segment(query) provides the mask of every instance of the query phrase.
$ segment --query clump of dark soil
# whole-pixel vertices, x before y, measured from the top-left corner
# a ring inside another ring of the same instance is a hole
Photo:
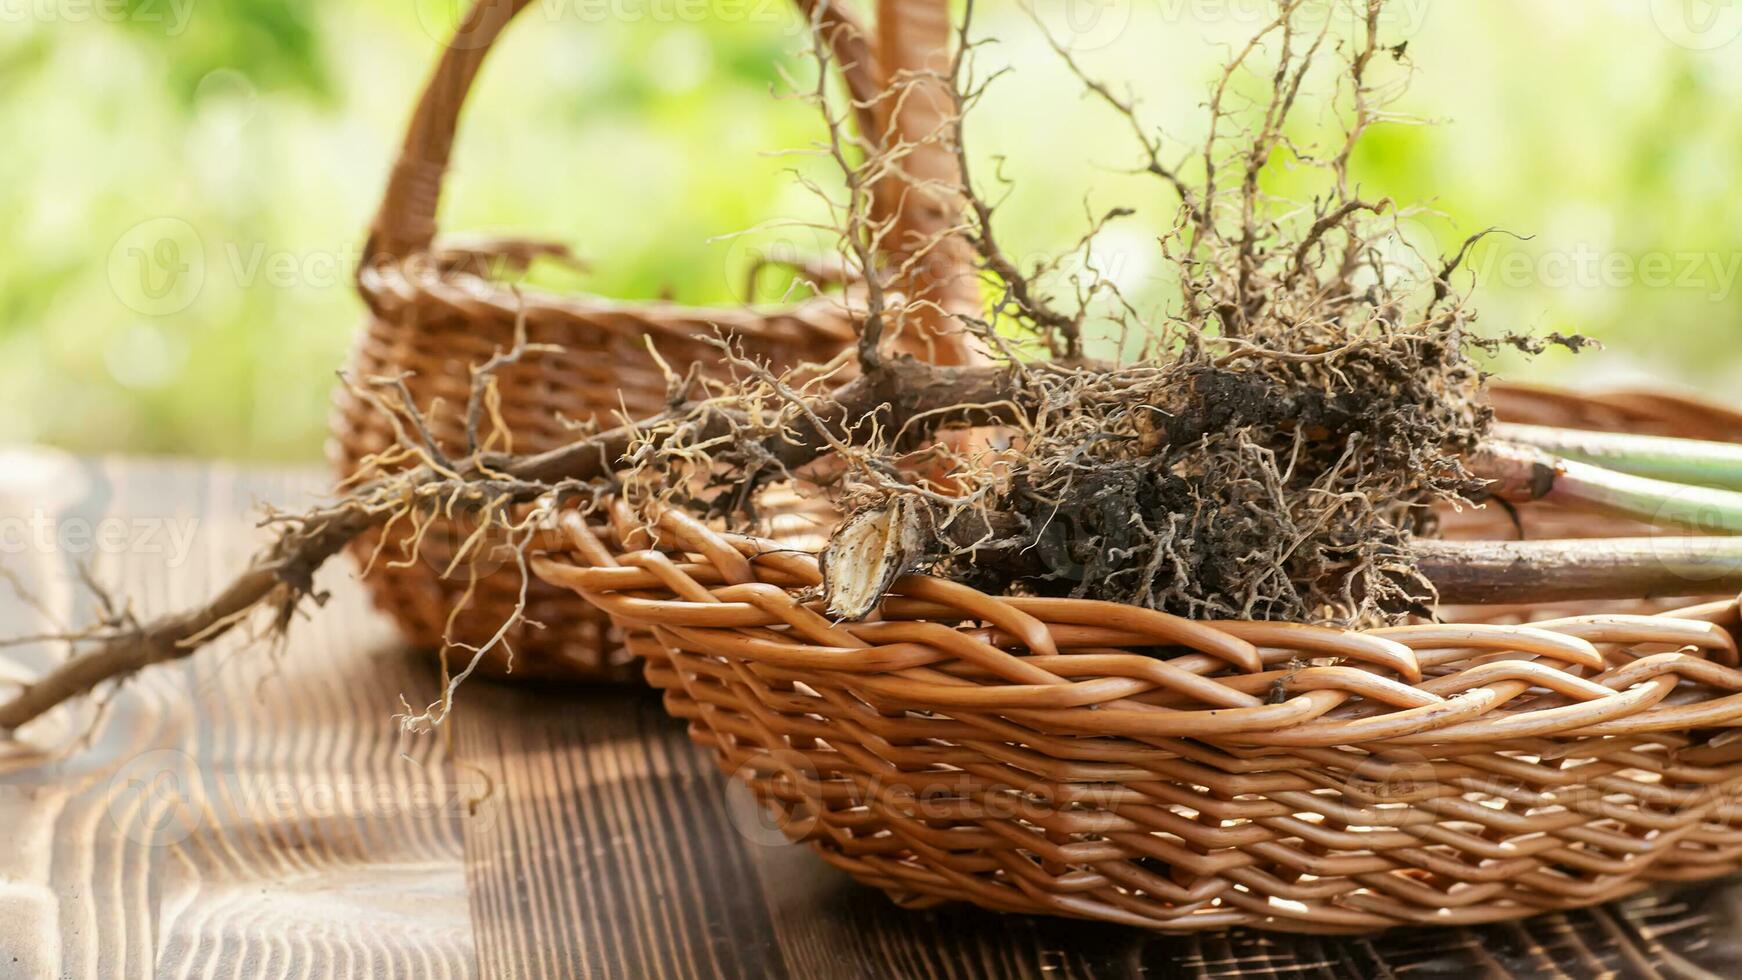
[[[1412,535],[1431,532],[1431,504],[1473,496],[1481,489],[1460,460],[1482,440],[1492,416],[1478,401],[1481,377],[1460,342],[1463,315],[1453,312],[1404,330],[1330,328],[1261,330],[1231,354],[1215,343],[1185,344],[1169,359],[1119,373],[1116,382],[1044,379],[1038,397],[1062,406],[1053,427],[1039,429],[1018,447],[1001,491],[985,506],[1002,532],[996,545],[955,551],[940,559],[939,569],[987,588],[1113,600],[1196,616],[1350,621],[1417,610],[1432,599],[1431,585],[1413,573],[1405,544]]]

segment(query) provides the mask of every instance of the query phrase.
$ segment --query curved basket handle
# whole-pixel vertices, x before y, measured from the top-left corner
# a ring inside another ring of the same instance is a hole
[[[507,24],[528,4],[529,0],[477,0],[455,31],[420,98],[363,251],[364,266],[386,259],[403,258],[430,248],[437,233],[436,214],[461,110],[486,55]],[[865,139],[880,135],[869,115],[878,75],[875,53],[867,43],[866,30],[856,13],[841,0],[795,0],[799,11],[809,19],[816,18],[834,52],[836,65],[852,90]]]
[[[967,238],[948,230],[959,223],[966,203],[954,189],[963,179],[954,146],[960,135],[951,102],[949,74],[953,63],[956,33],[949,0],[877,0],[878,63],[885,88],[906,87],[900,96],[879,102],[879,144],[910,146],[895,171],[876,187],[873,204],[874,217],[892,227],[888,243],[892,265],[906,270],[905,293],[917,302],[909,320],[914,332],[901,338],[900,349],[942,365],[984,364],[987,358],[956,324],[956,316],[985,317],[976,257]]]
[[[436,235],[436,212],[461,109],[487,53],[508,22],[526,6],[529,0],[478,0],[467,12],[444,51],[417,105],[363,252],[364,266],[385,259],[402,258],[429,248]]]

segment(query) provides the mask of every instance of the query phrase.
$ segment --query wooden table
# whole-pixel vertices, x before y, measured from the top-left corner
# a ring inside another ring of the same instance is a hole
[[[401,737],[394,720],[401,695],[420,708],[437,694],[428,658],[400,648],[389,626],[368,610],[347,566],[324,575],[333,599],[279,651],[226,647],[149,673],[116,696],[90,744],[51,762],[0,755],[0,977],[487,976],[853,977],[1302,976],[1737,976],[1742,969],[1742,887],[1716,884],[1639,898],[1608,908],[1476,930],[1400,930],[1361,941],[1233,933],[1179,938],[1078,922],[999,916],[967,908],[905,913],[797,847],[780,844],[647,692],[467,685],[442,736]],[[256,546],[255,502],[306,503],[324,484],[318,469],[276,470],[12,453],[0,457],[0,550],[47,610],[76,619],[92,608],[72,578],[77,557],[92,556],[98,575],[151,611],[182,605],[204,594]],[[10,596],[0,599],[0,633],[40,631],[43,615]],[[30,646],[5,653],[0,663],[39,668],[55,651]],[[88,725],[88,716],[59,724],[70,735]]]

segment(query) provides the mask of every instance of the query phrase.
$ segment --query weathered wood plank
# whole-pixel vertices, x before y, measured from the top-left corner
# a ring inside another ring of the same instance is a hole
[[[935,978],[1063,978],[1129,975],[1132,964],[1128,951],[1130,931],[1098,924],[1002,915],[968,907],[915,911],[900,909],[878,891],[860,886],[801,847],[758,843],[750,851],[765,883],[765,899],[772,909],[788,959],[799,976],[874,978],[897,976]]]
[[[455,721],[457,763],[489,772],[496,789],[466,830],[482,969],[485,975],[523,977],[775,977],[787,975],[755,874],[723,808],[720,780],[648,692],[568,689],[538,693],[481,685],[467,690]]]
[[[370,613],[340,567],[323,580],[336,596],[320,616],[300,625],[284,652],[222,650],[147,673],[118,696],[91,745],[47,766],[8,765],[0,813],[0,974],[50,977],[471,976],[475,966],[451,773],[437,738],[401,743],[391,717],[399,695],[430,697],[430,671],[398,650],[387,627]],[[82,524],[129,532],[125,545],[91,549],[96,574],[146,610],[173,608],[200,598],[256,547],[255,500],[294,504],[325,482],[317,471],[230,470],[156,461],[103,466],[60,459],[33,480],[15,470],[3,514],[25,518],[40,511],[65,538]],[[75,620],[89,613],[89,601],[70,581],[74,553],[28,550],[13,570],[30,583],[45,583],[45,604]],[[150,528],[173,529],[190,543],[184,559],[145,538]],[[42,626],[14,605],[4,620],[8,634]],[[53,651],[35,648],[7,655],[40,666]],[[67,720],[73,733],[87,721]]]
[[[1089,923],[994,915],[967,907],[905,912],[798,847],[773,843],[763,822],[648,692],[467,685],[445,736],[402,739],[392,719],[400,694],[421,705],[437,693],[427,658],[403,651],[352,584],[346,567],[326,575],[334,600],[276,657],[232,647],[152,672],[126,688],[91,745],[47,764],[0,751],[0,978],[305,976],[1033,978],[1160,976],[1301,978],[1392,977],[1721,977],[1742,974],[1742,883],[1715,883],[1640,897],[1606,908],[1472,930],[1404,930],[1358,939],[1232,934],[1169,937]],[[182,604],[204,593],[258,542],[250,510],[256,497],[293,504],[325,483],[319,471],[236,470],[155,461],[96,464],[40,455],[0,460],[0,520],[46,522],[51,536],[118,517],[135,533],[154,520],[192,529],[189,555],[177,562],[172,541],[91,551],[100,575],[149,610]],[[57,612],[75,619],[92,608],[73,580],[75,549],[62,541],[0,555]],[[39,630],[41,615],[0,591],[0,634]],[[0,654],[0,664],[39,668],[52,651],[29,647]],[[78,733],[83,718],[64,719],[62,736]]]

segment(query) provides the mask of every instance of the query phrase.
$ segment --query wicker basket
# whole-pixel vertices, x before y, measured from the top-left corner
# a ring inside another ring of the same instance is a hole
[[[1738,600],[1724,597],[1649,617],[1626,603],[1572,610],[1473,610],[1466,621],[1351,632],[1291,624],[1194,621],[1099,601],[997,597],[927,576],[900,579],[872,622],[832,624],[805,601],[820,581],[816,558],[665,512],[655,541],[617,509],[602,525],[565,515],[566,550],[536,559],[535,571],[641,631],[632,644],[673,712],[764,805],[786,835],[911,908],[960,899],[1003,911],[1082,917],[1170,931],[1242,926],[1320,933],[1369,931],[1402,924],[1470,924],[1604,902],[1660,882],[1716,877],[1742,865],[1742,670],[1737,669]],[[1643,423],[1697,404],[1656,402],[1652,411],[1539,393],[1514,403],[1513,418],[1544,421],[1570,409]]]
[[[533,355],[499,373],[501,412],[517,451],[541,451],[575,439],[566,422],[610,417],[622,410],[637,418],[664,407],[666,380],[646,352],[644,337],[656,340],[661,355],[677,370],[718,361],[717,350],[697,338],[723,331],[736,335],[749,355],[781,365],[830,359],[854,335],[840,303],[825,298],[781,311],[688,308],[664,303],[624,304],[592,296],[560,296],[510,289],[484,274],[493,265],[521,266],[540,253],[565,254],[558,248],[525,241],[482,242],[465,248],[437,242],[435,219],[439,193],[462,103],[491,44],[526,0],[482,0],[468,12],[421,96],[369,238],[357,283],[371,315],[356,342],[348,369],[353,378],[406,373],[410,392],[422,409],[438,399],[449,409],[432,420],[434,433],[446,448],[463,448],[464,430],[455,407],[466,404],[471,368],[512,344],[517,317],[524,316],[531,341],[559,346],[563,353]],[[549,627],[510,635],[516,676],[612,681],[632,675],[629,659],[599,612],[564,591],[534,581],[528,600],[528,617]],[[412,643],[439,647],[449,615],[468,583],[440,575],[469,528],[438,522],[424,538],[420,559],[409,565],[389,564],[397,550],[391,545],[366,580],[377,604],[394,617]],[[341,477],[350,475],[365,456],[391,445],[394,433],[380,413],[341,387],[335,398],[329,454]],[[513,568],[481,577],[474,597],[454,624],[454,638],[476,643],[509,617],[522,583]],[[374,552],[380,536],[371,534],[353,546],[360,561]],[[499,672],[507,666],[499,654],[484,665]]]
[[[1489,394],[1497,416],[1504,421],[1551,426],[1709,440],[1742,442],[1742,412],[1691,396],[1659,391],[1625,389],[1606,392],[1598,398],[1563,389],[1520,383],[1492,384]]]

